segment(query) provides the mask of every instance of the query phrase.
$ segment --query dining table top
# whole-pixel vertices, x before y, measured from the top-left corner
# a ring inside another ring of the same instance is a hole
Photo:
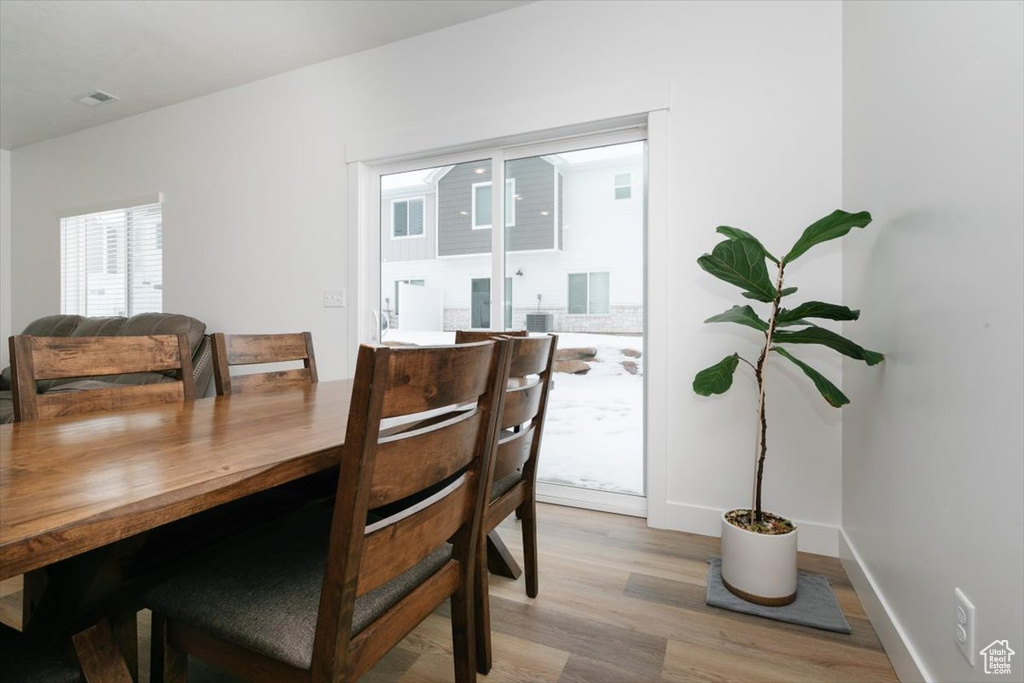
[[[182,404],[169,404],[0,426],[0,580],[24,573],[266,489],[330,468],[339,462],[347,423],[352,386],[351,379],[323,382],[303,388],[202,399]]]

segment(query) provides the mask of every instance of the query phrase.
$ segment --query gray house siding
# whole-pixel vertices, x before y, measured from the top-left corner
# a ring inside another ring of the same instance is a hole
[[[507,178],[515,178],[515,194],[520,198],[515,200],[515,224],[506,229],[506,238],[509,251],[537,250],[558,248],[556,238],[555,176],[553,166],[539,157],[510,161],[507,166]],[[438,182],[438,256],[491,253],[491,230],[472,228],[472,188],[474,184],[490,181],[490,163],[485,162],[457,164]],[[484,173],[479,174],[474,171],[484,167]]]

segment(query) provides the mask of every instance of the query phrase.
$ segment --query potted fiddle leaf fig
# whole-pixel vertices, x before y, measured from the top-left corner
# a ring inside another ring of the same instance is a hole
[[[752,371],[758,391],[754,481],[750,508],[727,511],[722,518],[722,576],[724,585],[737,596],[763,605],[786,605],[796,599],[797,529],[790,520],[762,509],[762,483],[767,452],[766,373],[769,360],[777,358],[795,365],[811,382],[827,403],[837,409],[850,402],[840,389],[819,372],[796,356],[791,347],[808,344],[822,345],[871,366],[883,362],[883,354],[867,350],[839,334],[815,324],[813,320],[856,321],[860,312],[841,305],[809,300],[787,309],[782,300],[798,292],[796,287],[785,287],[788,266],[814,246],[846,235],[853,228],[863,228],[872,221],[869,212],[849,213],[838,209],[808,227],[787,254],[779,258],[768,252],[759,240],[744,230],[723,226],[716,229],[725,239],[697,260],[700,267],[708,273],[740,288],[744,297],[768,306],[767,317],[763,317],[750,305],[735,306],[704,321],[708,323],[734,323],[755,330],[759,335],[760,354],[747,358],[736,352],[696,374],[692,389],[701,396],[726,393],[732,385],[734,373],[742,362]],[[768,262],[774,265],[774,277],[769,274]]]

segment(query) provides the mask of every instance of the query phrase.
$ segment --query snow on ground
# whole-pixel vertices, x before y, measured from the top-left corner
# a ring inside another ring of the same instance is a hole
[[[643,337],[575,333],[560,333],[559,349],[595,348],[598,352],[587,375],[556,373],[543,438],[538,478],[546,482],[634,494],[643,494],[643,358],[633,358],[622,354],[623,350],[643,351]],[[401,342],[421,345],[454,343],[454,332],[404,332],[390,329],[384,336],[384,342]],[[637,361],[640,371],[637,375],[629,374],[622,362]]]

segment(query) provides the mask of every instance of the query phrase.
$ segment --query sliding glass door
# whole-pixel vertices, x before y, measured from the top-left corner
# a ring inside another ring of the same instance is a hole
[[[553,498],[586,500],[594,492],[634,496],[644,495],[644,342],[645,144],[641,131],[601,138],[492,150],[482,155],[445,158],[416,167],[406,164],[380,176],[380,298],[381,342],[387,344],[452,343],[456,329],[510,329],[559,334],[559,349],[539,468],[539,479]]]

